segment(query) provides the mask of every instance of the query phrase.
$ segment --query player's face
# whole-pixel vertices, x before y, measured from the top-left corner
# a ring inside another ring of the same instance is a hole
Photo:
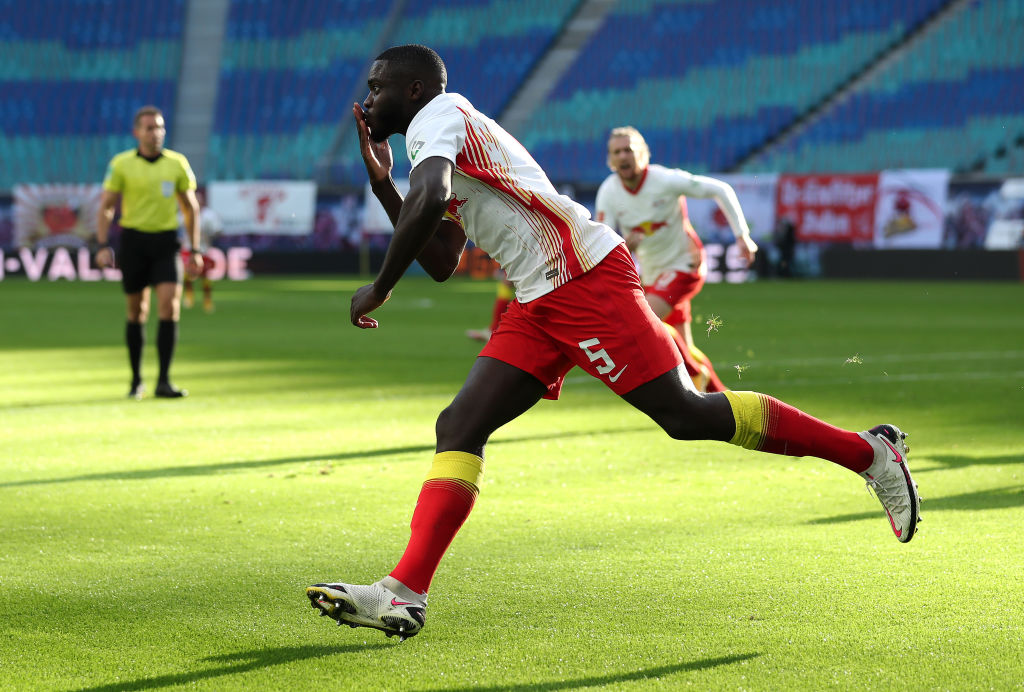
[[[163,147],[166,131],[164,120],[161,115],[146,114],[140,117],[137,124],[133,130],[133,134],[138,141],[142,153],[153,154],[160,152]]]
[[[408,125],[405,115],[404,89],[389,71],[385,62],[375,61],[370,68],[368,80],[369,92],[362,105],[371,140],[378,142],[385,141],[391,134],[404,133]]]
[[[616,173],[624,180],[632,180],[639,176],[635,153],[632,148],[631,141],[628,136],[617,136],[610,138],[608,144],[609,160]]]

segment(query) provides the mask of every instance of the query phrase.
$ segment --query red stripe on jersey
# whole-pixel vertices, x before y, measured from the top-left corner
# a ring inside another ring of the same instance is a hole
[[[544,243],[549,246],[549,251],[557,247],[560,251],[553,259],[564,265],[559,268],[559,278],[564,280],[582,274],[584,270],[575,246],[571,223],[564,217],[531,192],[516,185],[513,178],[507,173],[507,168],[494,161],[490,156],[484,138],[490,139],[500,152],[500,145],[484,127],[482,132],[477,130],[468,114],[462,110],[466,122],[467,134],[466,145],[456,158],[456,167],[471,177],[522,202],[526,208],[548,222],[557,236],[554,246],[549,242]]]

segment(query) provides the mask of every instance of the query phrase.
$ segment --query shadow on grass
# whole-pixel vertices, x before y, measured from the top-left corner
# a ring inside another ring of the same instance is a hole
[[[91,687],[81,688],[78,692],[126,692],[138,690],[147,690],[180,685],[192,685],[201,681],[292,662],[385,647],[389,644],[340,645],[331,646],[317,645],[285,647],[240,652],[206,658],[203,662],[225,664],[219,666],[193,671],[157,676]]]
[[[981,457],[972,457],[960,455],[931,455],[927,455],[927,460],[936,462],[942,466],[921,469],[913,468],[912,472],[916,475],[936,471],[942,471],[980,465],[1003,465],[1024,463],[1024,455],[1012,455]]]
[[[757,657],[759,653],[727,656],[700,660],[639,670],[632,672],[589,677],[570,680],[483,687],[476,686],[444,688],[444,692],[491,692],[500,690],[514,692],[539,692],[576,689],[602,686],[626,682],[649,680],[654,680],[678,673],[703,670],[747,660]]]
[[[967,493],[932,499],[928,499],[927,494],[922,501],[921,512],[926,519],[929,513],[940,511],[973,511],[1016,508],[1024,506],[1024,486],[1009,486],[990,490]],[[849,514],[826,518],[810,520],[808,524],[829,524],[880,518],[885,516],[879,506],[879,511]]]
[[[434,453],[435,445],[429,444],[360,451],[258,460],[249,460],[200,465],[187,465],[125,471],[115,471],[48,479],[32,479],[0,483],[0,488],[58,484],[64,483],[113,480],[146,480],[160,478],[202,476],[225,472],[262,468],[294,463],[315,462],[335,462],[412,453]],[[488,442],[489,446],[550,439],[564,439],[576,437],[652,431],[653,427],[634,427],[599,431],[556,432],[524,437],[498,439]]]

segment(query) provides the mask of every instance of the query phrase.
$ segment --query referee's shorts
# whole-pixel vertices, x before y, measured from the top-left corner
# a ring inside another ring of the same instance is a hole
[[[119,263],[122,275],[122,287],[126,294],[138,293],[148,286],[169,282],[180,283],[183,277],[183,265],[180,253],[181,246],[177,230],[148,232],[129,228],[122,228]]]

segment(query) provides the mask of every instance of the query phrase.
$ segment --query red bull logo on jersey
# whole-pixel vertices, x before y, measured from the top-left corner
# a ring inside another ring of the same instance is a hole
[[[667,222],[655,222],[647,221],[630,229],[630,232],[637,233],[642,233],[647,236],[649,236],[667,225]]]
[[[462,217],[460,213],[460,208],[469,200],[465,199],[460,199],[456,196],[453,196],[445,213],[445,218],[455,221],[460,227],[464,226]]]

